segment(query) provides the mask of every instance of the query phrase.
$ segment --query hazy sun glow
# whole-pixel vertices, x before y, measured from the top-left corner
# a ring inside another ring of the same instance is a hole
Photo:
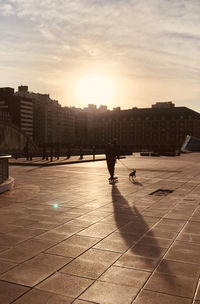
[[[114,96],[114,85],[111,79],[103,75],[97,74],[89,74],[82,78],[77,89],[76,95],[80,100],[80,101],[85,103],[86,104],[92,104],[101,105],[99,104],[105,105],[109,104],[112,100]]]

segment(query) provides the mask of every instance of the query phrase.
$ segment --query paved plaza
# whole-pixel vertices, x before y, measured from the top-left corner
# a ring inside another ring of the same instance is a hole
[[[172,157],[150,157],[130,156],[117,162],[116,173],[120,181],[113,186],[108,183],[108,174],[105,161],[72,164],[50,167],[10,166],[10,175],[15,178],[15,185],[12,191],[0,195],[0,303],[31,304],[96,304],[200,304],[199,274],[200,270],[200,154],[195,153]],[[131,183],[128,178],[129,172],[126,167],[137,170],[137,177],[135,183]],[[173,190],[172,193],[154,191],[159,190]]]
[[[82,159],[80,159],[80,156],[71,156],[68,160],[67,158],[62,156],[58,159],[55,157],[52,158],[52,162],[50,157],[48,157],[48,160],[44,159],[43,159],[40,157],[33,157],[31,161],[26,159],[27,158],[16,158],[18,159],[12,158],[10,160],[10,164],[19,165],[30,166],[31,163],[31,166],[51,166],[68,164],[89,162],[96,161],[105,161],[105,155],[99,154],[101,155],[95,155],[93,158],[93,155],[84,155]]]

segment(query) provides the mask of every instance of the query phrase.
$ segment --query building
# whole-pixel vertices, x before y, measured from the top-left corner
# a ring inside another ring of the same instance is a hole
[[[169,102],[156,102],[153,106],[152,104],[152,108],[171,108],[175,107],[175,104],[171,102],[173,101],[167,101]]]
[[[99,111],[104,112],[106,112],[108,110],[106,105],[100,105],[99,107]]]
[[[180,149],[180,147],[183,143],[186,136],[190,135],[200,139],[200,114],[186,107],[175,107],[170,105],[169,107],[162,106],[156,107],[139,109],[135,108],[128,110],[109,111],[106,113],[99,113],[96,122],[95,143],[103,145],[114,138],[117,138],[120,146],[133,151],[154,151],[162,153],[175,151],[176,149]]]
[[[4,88],[0,88],[0,108],[1,116],[3,120],[10,120],[13,124],[17,126],[27,135],[31,138],[33,137],[33,104],[32,99],[27,98],[22,96],[16,96],[14,93],[14,89],[12,88],[6,87]]]
[[[140,108],[134,107],[131,109],[123,110],[119,107],[114,108],[111,112],[106,106],[101,105],[98,109],[96,105],[89,104],[87,108],[82,109],[74,107],[62,107],[56,100],[52,100],[48,94],[42,94],[29,92],[27,86],[19,86],[18,90],[15,94],[13,88],[4,88],[0,89],[0,119],[11,119],[12,123],[18,126],[31,137],[38,146],[57,144],[64,148],[71,146],[81,147],[88,147],[95,146],[101,148],[107,143],[114,139],[118,140],[122,150],[135,152],[144,151],[151,151],[163,153],[179,150],[183,143],[187,135],[200,139],[200,114],[186,107],[176,107],[171,101],[167,102],[157,102],[150,108]]]
[[[52,144],[61,142],[61,122],[62,118],[61,111],[62,111],[61,106],[56,100],[52,100],[48,94],[33,93],[28,91],[28,86],[19,86],[18,91],[14,94],[17,96],[24,97],[30,100],[32,100],[33,104],[33,138],[36,143],[40,145],[46,143]]]

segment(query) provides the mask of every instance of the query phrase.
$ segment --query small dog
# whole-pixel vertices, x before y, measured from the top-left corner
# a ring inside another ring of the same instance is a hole
[[[132,171],[129,175],[129,179],[132,183],[134,180],[135,177],[136,179],[136,170]]]

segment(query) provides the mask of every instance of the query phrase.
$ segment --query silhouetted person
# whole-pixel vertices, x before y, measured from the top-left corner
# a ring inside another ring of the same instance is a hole
[[[57,143],[55,144],[55,148],[56,154],[55,152],[57,160],[59,160],[60,152],[60,147],[59,143]]]
[[[81,145],[80,150],[80,159],[83,159],[83,150]]]
[[[27,139],[25,148],[26,154],[26,159],[29,160],[29,140]]]
[[[51,144],[50,147],[50,160],[53,161],[53,144]]]
[[[107,166],[110,176],[109,180],[112,181],[114,178],[114,174],[115,168],[116,158],[119,159],[119,147],[116,140],[112,140],[114,141],[112,143],[108,143],[105,148],[105,152],[106,158]]]
[[[48,156],[49,152],[49,147],[50,146],[46,145],[46,151],[45,149],[46,156],[46,160],[49,160],[49,154]]]
[[[93,160],[95,160],[95,146],[92,147],[93,155]]]
[[[67,149],[67,158],[68,160],[71,156],[71,149],[70,144]]]
[[[42,151],[43,155],[42,159],[44,160],[46,156],[46,146],[47,145],[43,144],[43,153]]]

